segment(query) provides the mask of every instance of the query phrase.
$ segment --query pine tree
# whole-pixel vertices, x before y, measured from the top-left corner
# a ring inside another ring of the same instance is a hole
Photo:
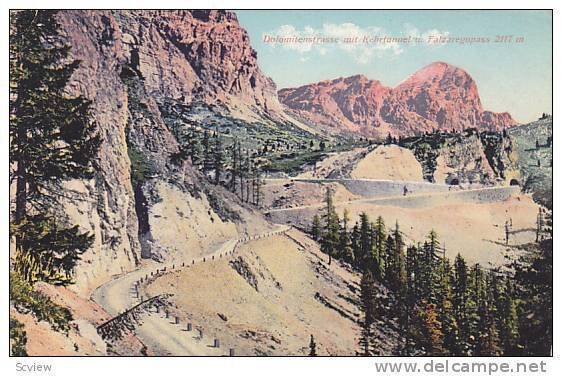
[[[499,333],[496,324],[496,319],[497,313],[495,308],[493,292],[493,284],[498,282],[494,279],[492,283],[493,276],[489,274],[485,276],[486,280],[484,290],[484,296],[479,300],[478,315],[479,318],[474,356],[497,356],[501,355],[501,351]]]
[[[236,147],[237,151],[236,150],[236,155],[238,159],[237,166],[237,173],[239,181],[239,185],[240,189],[239,196],[242,201],[244,196],[243,194],[244,190],[243,181],[244,177],[243,156],[242,150],[240,141],[237,145]]]
[[[476,339],[478,335],[478,329],[481,319],[478,310],[484,296],[485,288],[483,271],[479,265],[477,263],[469,269],[467,287],[465,294],[465,302],[463,315],[464,319],[459,321],[461,342],[464,346],[467,355],[474,355],[476,348]]]
[[[356,223],[352,229],[351,234],[350,241],[351,239],[351,247],[353,252],[353,256],[354,264],[356,267],[360,267],[360,261],[359,261],[361,256],[360,239],[360,232],[358,223]]]
[[[419,275],[421,288],[421,298],[430,303],[438,303],[435,295],[436,287],[438,280],[437,269],[438,271],[440,255],[438,255],[439,249],[439,242],[435,231],[431,230],[423,247],[420,259],[420,271]]]
[[[495,298],[498,321],[498,327],[500,340],[504,355],[511,356],[517,354],[518,335],[518,326],[517,307],[515,297],[515,292],[511,281],[507,280],[499,283],[497,297]]]
[[[238,146],[239,142],[237,138],[235,138],[233,143],[231,147],[231,172],[230,189],[232,192],[236,192],[237,186],[237,179],[239,172]]]
[[[72,98],[64,93],[70,78],[81,63],[76,60],[68,62],[70,50],[69,45],[62,45],[58,35],[60,27],[55,18],[56,11],[46,10],[24,10],[13,14],[10,41],[10,158],[17,165],[15,173],[10,176],[11,181],[16,180],[16,199],[15,220],[16,224],[25,218],[30,205],[35,209],[42,211],[45,207],[45,201],[62,190],[60,184],[66,179],[88,179],[93,177],[92,161],[96,157],[100,141],[99,137],[94,134],[96,126],[90,115],[91,102],[80,96]]]
[[[257,166],[254,169],[254,204],[258,207],[260,207],[263,197],[263,187],[265,184],[262,178],[261,173]]]
[[[344,210],[342,223],[340,231],[339,240],[338,253],[338,257],[342,258],[345,261],[349,263],[353,263],[354,258],[352,246],[351,239],[350,235],[348,231],[349,216],[349,212],[347,208]]]
[[[435,304],[431,303],[426,303],[423,316],[424,320],[423,335],[423,342],[422,344],[429,355],[444,355],[446,352],[444,348],[443,338],[443,334],[440,321],[438,319],[438,315]]]
[[[60,27],[55,17],[56,10],[26,10],[13,13],[10,28],[10,122],[9,126],[10,158],[16,167],[16,171],[10,171],[10,181],[16,181],[15,204],[12,229],[16,239],[16,250],[20,262],[28,264],[17,267],[33,269],[42,268],[62,268],[63,274],[69,275],[81,253],[91,245],[91,235],[80,233],[76,227],[67,227],[63,224],[53,225],[54,209],[60,204],[59,199],[64,196],[63,182],[70,179],[91,179],[95,173],[93,168],[101,140],[95,133],[96,126],[91,117],[91,102],[80,96],[71,96],[65,93],[68,82],[81,62],[70,59],[70,46],[63,43],[59,36]],[[63,244],[58,244],[60,248],[47,251],[44,246],[48,239],[63,239]],[[52,274],[53,270],[39,270],[35,275]],[[68,279],[57,281],[67,283]]]
[[[520,302],[518,309],[518,324],[519,336],[518,347],[521,355],[542,356],[549,356],[552,350],[553,338],[553,258],[552,222],[551,214],[547,213],[545,217],[545,239],[539,241],[537,252],[530,255],[522,255],[516,266],[515,282]]]
[[[199,135],[193,126],[191,126],[189,131],[190,137],[189,135],[190,142],[189,155],[191,162],[193,166],[199,166],[202,161],[202,149]]]
[[[415,246],[411,246],[407,248],[406,257],[406,290],[404,294],[403,303],[404,307],[399,321],[402,333],[404,333],[405,341],[402,347],[399,351],[399,355],[405,355],[410,356],[417,353],[421,350],[420,345],[423,341],[425,326],[425,322],[423,312],[418,308],[422,306],[422,302],[419,299],[419,282],[417,278],[419,269],[419,249]],[[394,242],[392,241],[389,245],[393,246]]]
[[[372,243],[373,251],[377,256],[381,271],[382,275],[381,277],[385,278],[386,269],[388,260],[385,246],[386,236],[387,238],[384,220],[379,215],[372,229],[373,235]]]
[[[315,343],[313,335],[311,333],[310,337],[309,350],[309,356],[317,356],[316,349],[316,343]]]
[[[373,325],[375,321],[376,303],[376,297],[374,285],[374,279],[372,275],[369,271],[365,271],[362,276],[360,284],[361,290],[361,309],[363,313],[363,319],[361,322],[361,336],[359,342],[361,350],[360,354],[364,356],[370,356],[374,354],[373,349],[374,336],[373,335]]]
[[[252,171],[253,170],[252,161],[250,157],[250,154],[249,149],[246,149],[245,164],[245,170],[244,175],[246,180],[245,183],[245,199],[243,198],[244,201],[248,203],[250,202],[251,183]]]
[[[449,260],[443,256],[439,263],[437,274],[437,281],[435,285],[435,297],[438,316],[438,320],[441,324],[442,331],[444,336],[443,341],[444,348],[451,354],[459,354],[458,340],[459,332],[458,325],[455,319],[453,311],[452,270]]]
[[[315,214],[313,218],[313,220],[311,230],[312,238],[317,241],[321,238],[321,226],[320,219],[318,215],[319,214]]]
[[[368,215],[364,212],[361,212],[359,219],[359,231],[360,235],[359,242],[359,254],[357,259],[360,269],[374,271],[374,261],[372,257],[371,226]]]
[[[202,143],[203,153],[203,170],[206,171],[210,171],[212,168],[213,164],[212,151],[210,141],[209,132],[206,128],[203,133]]]
[[[456,256],[454,266],[453,291],[453,313],[456,321],[459,325],[458,349],[459,353],[454,355],[470,355],[471,345],[471,329],[468,322],[471,314],[470,311],[474,309],[474,304],[471,299],[469,283],[469,274],[468,267],[463,257],[460,254]]]
[[[321,247],[322,251],[328,255],[329,259],[328,263],[330,266],[332,257],[335,253],[337,249],[339,242],[339,219],[335,209],[333,201],[332,191],[329,187],[326,192],[326,196],[325,200],[326,204],[325,214],[324,218],[325,222],[325,227],[322,238],[321,243]]]
[[[217,132],[214,144],[213,153],[213,166],[215,173],[214,180],[214,184],[217,185],[220,183],[221,173],[222,175],[224,164],[224,160],[222,142],[221,137]]]
[[[392,290],[399,294],[405,289],[406,281],[406,273],[404,256],[402,235],[399,229],[398,223],[396,223],[392,236],[388,236],[386,244],[386,257],[387,261],[386,276],[387,283]]]

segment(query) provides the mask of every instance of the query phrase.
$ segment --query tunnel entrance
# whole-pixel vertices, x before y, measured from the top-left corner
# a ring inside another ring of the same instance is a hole
[[[518,180],[516,179],[511,179],[510,182],[510,186],[518,186],[520,185]]]
[[[454,178],[452,179],[451,179],[449,184],[452,185],[459,185],[459,180],[458,178]]]

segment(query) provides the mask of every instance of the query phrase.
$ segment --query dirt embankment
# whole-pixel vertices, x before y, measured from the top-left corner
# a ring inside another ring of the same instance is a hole
[[[263,207],[268,209],[273,208],[289,208],[323,202],[325,198],[327,189],[331,189],[335,200],[339,202],[359,199],[362,197],[352,193],[341,184],[334,182],[321,183],[292,180],[288,180],[270,181],[263,187],[264,197]]]
[[[232,258],[224,258],[210,262],[197,264],[187,269],[168,274],[155,280],[148,288],[148,294],[153,295],[174,290],[173,302],[180,314],[183,323],[188,320],[204,330],[206,338],[221,338],[221,346],[235,349],[237,355],[307,355],[310,335],[314,335],[319,355],[354,355],[357,348],[360,313],[357,305],[359,289],[359,276],[335,261],[328,265],[326,256],[320,252],[316,243],[299,231],[291,230],[286,234],[252,241],[239,247]],[[385,341],[379,344],[380,354],[389,354],[397,342],[396,335],[386,323],[375,330]]]
[[[35,289],[47,296],[56,304],[66,308],[71,312],[73,319],[70,323],[70,330],[66,333],[54,330],[48,322],[39,320],[31,313],[21,313],[12,308],[10,310],[10,316],[23,323],[27,338],[26,352],[30,356],[92,356],[115,355],[133,356],[150,355],[145,350],[143,345],[131,332],[118,341],[106,343],[98,334],[95,328],[112,317],[100,306],[90,300],[84,299],[65,287],[55,286],[40,282],[35,285]]]
[[[423,181],[423,173],[421,164],[416,159],[411,150],[394,145],[380,146],[360,160],[350,174],[353,179],[374,179],[398,181],[415,181],[419,182]]]

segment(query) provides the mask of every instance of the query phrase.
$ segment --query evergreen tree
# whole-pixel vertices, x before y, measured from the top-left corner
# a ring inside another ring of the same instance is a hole
[[[437,274],[440,258],[438,254],[439,250],[439,242],[435,231],[431,230],[422,249],[420,260],[421,261],[419,274],[421,290],[421,298],[430,303],[438,304],[435,294],[439,277]]]
[[[70,179],[91,179],[95,173],[93,168],[101,140],[95,133],[96,126],[91,117],[91,102],[80,96],[71,96],[65,93],[68,82],[81,62],[70,59],[70,46],[63,43],[59,36],[60,27],[55,17],[56,10],[26,10],[15,12],[11,18],[10,33],[10,122],[9,126],[10,158],[15,167],[15,171],[10,170],[10,182],[15,181],[16,187],[12,229],[16,239],[17,262],[25,263],[15,266],[24,269],[47,268],[26,275],[29,282],[33,282],[30,276],[58,275],[58,269],[68,276],[82,252],[91,246],[91,236],[80,233],[76,227],[67,227],[63,224],[53,225],[55,216],[54,209],[60,205],[59,199],[64,196],[63,182]],[[51,239],[59,239],[58,248],[44,246]],[[54,282],[67,283],[69,279],[65,278]]]
[[[215,173],[214,180],[214,184],[217,185],[220,183],[220,179],[223,171],[224,164],[224,160],[222,142],[221,137],[217,132],[214,144],[213,155],[213,166]]]
[[[436,305],[432,303],[428,303],[425,305],[423,334],[422,338],[423,340],[422,344],[429,355],[444,355],[446,352],[444,348],[443,337],[443,333],[441,328],[441,324],[438,318],[438,314],[436,309]]]
[[[313,218],[313,220],[311,230],[312,238],[317,241],[321,238],[321,226],[320,219],[318,215],[319,214],[315,214]]]
[[[189,132],[189,142],[190,146],[189,151],[189,155],[191,162],[193,166],[199,166],[202,162],[202,148],[199,136],[197,132],[192,125]]]
[[[92,162],[96,156],[100,141],[99,137],[94,134],[96,126],[90,115],[91,102],[80,96],[71,97],[64,93],[70,78],[81,62],[75,60],[69,62],[70,46],[61,44],[59,33],[60,26],[55,18],[56,10],[26,10],[13,13],[10,37],[10,159],[17,165],[15,173],[11,173],[10,180],[16,180],[16,196],[15,223],[24,220],[30,206],[39,211],[45,210],[45,202],[62,191],[61,182],[70,179],[89,179],[93,177]]]
[[[370,356],[374,354],[373,347],[374,338],[373,331],[373,325],[375,321],[376,301],[376,297],[374,283],[374,279],[372,275],[369,271],[365,271],[362,276],[360,284],[361,288],[361,309],[363,313],[363,319],[361,322],[361,334],[359,342],[361,350],[360,354],[364,356]]]
[[[453,354],[456,355],[470,355],[471,345],[471,341],[470,337],[472,333],[470,324],[468,323],[471,318],[471,312],[474,308],[474,304],[469,289],[469,270],[463,257],[459,255],[456,256],[454,266],[453,291],[453,313],[456,321],[459,325],[459,337],[457,342],[459,354]]]
[[[239,150],[239,141],[236,137],[232,145],[231,152],[231,173],[230,190],[235,193],[237,189],[237,179],[240,171],[239,168],[239,158],[238,154]]]
[[[254,202],[257,207],[260,207],[261,204],[263,199],[264,194],[263,191],[263,187],[265,184],[264,180],[262,178],[261,172],[258,168],[257,165],[254,170],[254,182],[255,180],[254,187],[254,192],[255,202]]]
[[[251,183],[252,169],[252,161],[250,155],[249,149],[246,149],[245,158],[244,157],[243,168],[244,188],[242,191],[242,200],[246,202],[250,202]]]
[[[351,246],[353,253],[354,266],[360,267],[360,262],[359,261],[361,257],[360,236],[360,232],[359,227],[357,222],[352,229],[351,234],[350,241],[351,239]]]
[[[377,256],[383,279],[385,276],[385,270],[387,266],[387,254],[385,244],[386,246],[386,237],[387,237],[384,220],[381,216],[379,216],[374,224],[372,231],[373,238],[372,239],[372,243],[373,251]]]
[[[359,243],[359,254],[357,260],[359,265],[361,269],[365,270],[369,270],[372,272],[375,268],[375,263],[372,254],[371,230],[371,226],[368,215],[364,212],[361,212],[359,219],[359,230],[360,234]],[[377,279],[379,276],[377,274]]]
[[[548,238],[541,240],[537,251],[530,255],[522,255],[516,266],[515,281],[521,303],[518,308],[519,351],[522,355],[539,356],[550,356],[552,349],[553,337],[553,248],[551,221],[551,217],[549,213],[545,219]]]
[[[399,323],[405,341],[401,348],[398,349],[398,354],[406,356],[412,355],[414,346],[412,338],[411,328],[412,324],[412,316],[415,309],[416,294],[415,289],[415,276],[414,272],[415,264],[415,248],[411,246],[407,248],[406,257],[406,293],[404,299],[404,305],[403,314]],[[387,265],[387,271],[388,269],[388,263]]]
[[[499,283],[497,296],[495,300],[498,320],[498,327],[501,346],[505,355],[511,356],[517,354],[518,335],[518,325],[517,308],[514,289],[511,281],[507,280]]]
[[[444,257],[439,262],[437,274],[437,280],[435,286],[435,298],[438,315],[438,320],[441,324],[442,331],[444,336],[443,341],[444,348],[451,354],[459,354],[460,352],[458,344],[459,332],[458,324],[455,319],[453,311],[452,272],[452,268],[448,259]]]
[[[392,235],[388,237],[386,247],[387,260],[386,277],[387,282],[390,288],[398,294],[404,291],[406,283],[406,273],[404,256],[402,235],[399,229],[398,223],[397,222]]]
[[[479,316],[477,334],[474,356],[497,356],[501,355],[501,351],[499,333],[496,324],[496,319],[497,313],[494,302],[493,285],[498,282],[488,273],[485,277],[486,279],[484,291],[484,296],[479,300],[478,315]]]
[[[326,206],[326,210],[324,218],[325,222],[325,228],[323,234],[321,243],[321,247],[322,251],[328,255],[329,259],[328,263],[330,266],[332,257],[336,253],[339,242],[339,219],[334,207],[332,190],[329,187],[326,192],[326,196],[325,200]]]
[[[349,263],[353,263],[354,257],[352,246],[351,238],[348,230],[349,216],[349,212],[347,208],[344,209],[342,224],[340,231],[339,240],[338,253],[338,257],[342,258],[345,261]]]
[[[238,186],[240,187],[239,196],[242,201],[244,196],[243,194],[244,192],[243,178],[244,179],[243,155],[242,151],[241,144],[239,141],[235,149],[237,149],[236,154],[238,161],[236,165],[237,165],[237,171],[236,171],[238,176],[239,182]]]
[[[203,133],[202,143],[203,153],[203,169],[204,171],[208,171],[212,169],[213,163],[212,152],[209,134],[209,132],[206,128]]]

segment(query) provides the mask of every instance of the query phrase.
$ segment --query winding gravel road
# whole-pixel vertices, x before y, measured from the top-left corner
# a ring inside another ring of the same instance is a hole
[[[170,356],[181,356],[228,355],[228,348],[216,348],[212,346],[213,338],[200,338],[193,324],[194,331],[186,332],[186,323],[174,324],[174,317],[166,318],[164,312],[157,313],[152,311],[143,315],[141,324],[136,327],[135,333],[154,355]],[[136,282],[148,275],[164,268],[168,271],[172,271],[172,263],[166,264],[152,262],[140,268],[117,277],[97,288],[91,295],[91,299],[100,305],[112,316],[118,315],[139,302],[134,286]],[[282,225],[278,225],[279,230],[240,239],[233,239],[219,244],[203,257],[193,259],[193,263],[201,263],[205,257],[207,263],[212,261],[214,255],[217,260],[220,255],[224,256],[235,251],[237,244],[286,232],[291,227]]]

